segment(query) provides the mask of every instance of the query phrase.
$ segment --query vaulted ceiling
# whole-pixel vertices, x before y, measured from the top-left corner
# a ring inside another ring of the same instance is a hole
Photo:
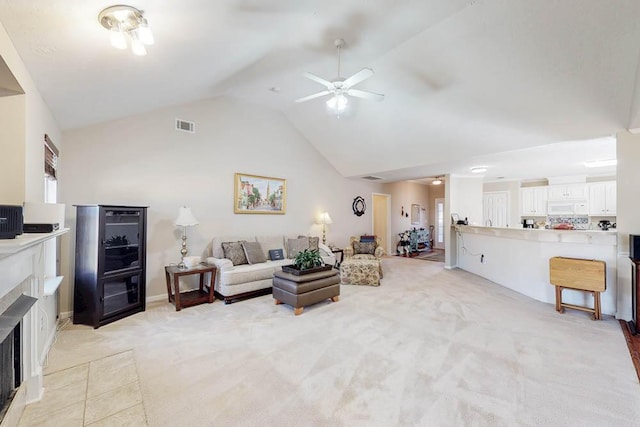
[[[219,96],[236,98],[282,111],[289,121],[346,177],[377,175],[388,181],[462,171],[475,162],[492,163],[492,154],[547,145],[550,150],[561,141],[575,141],[567,159],[611,155],[611,135],[623,129],[640,128],[639,94],[637,80],[640,45],[640,0],[323,0],[192,0],[170,1],[137,0],[129,4],[145,11],[156,40],[145,58],[111,48],[106,30],[97,21],[98,12],[113,3],[95,0],[0,0],[0,19],[62,129],[71,129],[168,106]],[[336,37],[347,41],[341,57],[342,78],[368,66],[376,73],[357,88],[386,94],[383,103],[351,98],[348,111],[339,118],[326,113],[323,97],[298,105],[292,101],[323,89],[316,83],[301,76],[306,71],[330,79],[337,76]],[[606,150],[598,146],[591,152],[594,138],[607,141]],[[511,168],[509,179],[522,173],[521,168]]]

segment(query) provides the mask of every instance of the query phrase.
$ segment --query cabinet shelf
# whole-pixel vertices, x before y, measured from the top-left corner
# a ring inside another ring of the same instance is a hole
[[[119,245],[109,246],[105,246],[105,250],[113,249],[130,248],[137,248],[140,246],[137,244],[130,244],[126,245]]]

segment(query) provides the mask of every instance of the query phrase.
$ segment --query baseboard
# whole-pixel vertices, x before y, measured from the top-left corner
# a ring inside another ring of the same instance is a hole
[[[71,319],[73,313],[72,311],[68,311],[66,312],[60,312],[58,316],[59,320]]]
[[[619,320],[623,320],[627,321],[632,320],[633,317],[631,312],[629,311],[617,311],[615,315],[615,318]]]
[[[166,294],[158,294],[160,295],[151,296],[146,298],[146,303],[150,303],[160,301],[168,299]]]

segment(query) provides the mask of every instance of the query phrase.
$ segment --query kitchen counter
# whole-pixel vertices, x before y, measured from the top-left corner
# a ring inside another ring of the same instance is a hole
[[[455,241],[455,266],[483,277],[503,286],[540,301],[555,304],[555,289],[549,282],[549,259],[556,256],[601,260],[606,263],[606,290],[602,295],[602,314],[617,315],[616,291],[617,263],[617,233],[614,229],[609,231],[593,230],[567,230],[508,228],[456,225],[451,227]],[[586,306],[593,306],[593,298],[588,294],[567,290],[563,295],[563,301],[572,304]],[[552,305],[548,310],[555,310]]]
[[[614,230],[607,231],[597,230],[568,230],[546,229],[513,228],[495,227],[490,227],[463,225],[455,225],[455,230],[459,232],[515,239],[548,242],[582,243],[587,244],[592,244],[617,245],[617,232]]]

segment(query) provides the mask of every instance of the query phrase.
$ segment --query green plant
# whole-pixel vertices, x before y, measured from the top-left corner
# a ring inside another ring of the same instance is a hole
[[[294,260],[294,264],[298,269],[303,270],[310,269],[316,267],[323,266],[324,262],[320,255],[318,250],[311,250],[305,249],[297,254]]]

